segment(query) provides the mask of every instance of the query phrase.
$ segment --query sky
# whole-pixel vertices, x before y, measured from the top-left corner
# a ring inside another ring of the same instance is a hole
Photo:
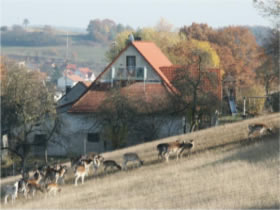
[[[124,25],[129,25],[134,28],[143,27],[150,27],[155,26],[162,17],[177,28],[181,27],[185,25],[190,25],[194,22],[199,23],[206,23],[210,26],[215,28],[233,25],[247,25],[252,26],[254,25],[269,26],[269,22],[259,15],[258,11],[253,6],[253,0],[0,0],[1,16],[0,24],[10,26],[16,24],[22,24],[24,19],[27,18],[31,25],[45,25],[71,27],[86,28],[90,20],[97,19],[103,19],[108,18]]]

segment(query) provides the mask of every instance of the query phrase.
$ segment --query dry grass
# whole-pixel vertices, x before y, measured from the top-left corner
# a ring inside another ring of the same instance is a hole
[[[74,187],[70,178],[71,185],[62,186],[62,192],[56,197],[45,198],[44,195],[38,195],[35,199],[25,200],[21,199],[17,200],[15,205],[6,207],[21,208],[134,208],[280,208],[279,193],[279,134],[248,142],[247,137],[247,125],[252,122],[262,122],[279,129],[280,119],[280,114],[274,114],[254,119],[236,123],[189,134],[158,141],[104,154],[105,158],[113,158],[120,161],[120,157],[124,152],[131,151],[138,152],[145,162],[143,167],[131,170],[112,173],[95,177],[91,176],[86,180],[85,184]],[[178,139],[195,139],[197,145],[193,154],[178,161],[173,160],[168,163],[157,161],[157,153],[154,146],[159,143],[171,141]]]

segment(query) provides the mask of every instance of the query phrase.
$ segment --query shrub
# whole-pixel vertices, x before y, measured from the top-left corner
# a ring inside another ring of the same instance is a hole
[[[256,114],[260,114],[263,111],[265,102],[265,98],[251,98],[249,97],[254,97],[265,96],[265,92],[264,88],[260,85],[256,85],[258,84],[251,86],[250,86],[240,90],[240,92],[238,95],[241,97],[237,98],[237,100],[238,106],[243,108],[243,97],[246,97],[246,110],[250,113]]]

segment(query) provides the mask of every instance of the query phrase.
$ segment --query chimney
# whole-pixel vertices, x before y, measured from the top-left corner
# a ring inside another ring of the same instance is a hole
[[[134,37],[132,33],[128,36],[128,38],[131,43],[134,42],[135,38],[134,40]]]

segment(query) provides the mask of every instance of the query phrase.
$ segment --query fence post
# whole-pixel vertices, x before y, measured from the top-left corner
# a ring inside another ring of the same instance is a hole
[[[246,116],[246,97],[243,97],[243,116]]]

